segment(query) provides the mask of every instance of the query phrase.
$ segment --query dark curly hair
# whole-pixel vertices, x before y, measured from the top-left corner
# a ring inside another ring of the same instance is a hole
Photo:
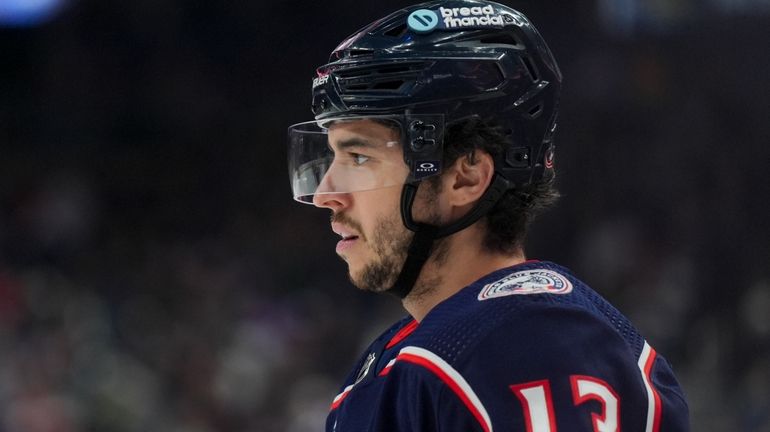
[[[486,232],[482,245],[488,251],[497,253],[512,254],[523,247],[528,227],[538,214],[552,206],[560,196],[555,187],[555,178],[552,176],[547,179],[531,183],[507,192],[480,222],[486,226]],[[459,157],[469,157],[473,162],[473,150],[485,150],[496,160],[510,144],[510,134],[494,123],[476,117],[472,117],[455,123],[448,127],[444,139],[444,166],[451,166]],[[439,179],[431,179],[435,184]]]

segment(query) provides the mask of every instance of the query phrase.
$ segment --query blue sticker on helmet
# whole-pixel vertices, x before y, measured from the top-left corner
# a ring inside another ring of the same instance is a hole
[[[421,9],[413,12],[408,16],[407,23],[409,28],[418,33],[427,33],[435,29],[439,22],[439,17],[434,11],[426,9]]]

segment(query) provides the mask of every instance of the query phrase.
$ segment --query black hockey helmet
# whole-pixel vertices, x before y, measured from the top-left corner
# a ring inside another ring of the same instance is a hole
[[[371,179],[357,180],[352,176],[341,174],[334,190],[322,190],[320,186],[333,160],[325,135],[328,126],[336,122],[363,119],[386,121],[400,131],[403,158],[409,172],[403,179],[402,214],[406,227],[418,233],[429,250],[433,239],[454,233],[470,225],[484,215],[506,191],[553,175],[553,139],[562,74],[543,38],[523,14],[507,6],[492,2],[475,0],[447,0],[423,3],[397,11],[364,27],[343,41],[332,53],[328,63],[317,68],[312,87],[312,108],[316,120],[289,127],[289,166],[294,196],[298,201],[311,202],[314,194],[348,192],[395,185],[393,180]],[[453,123],[476,116],[500,126],[510,135],[510,147],[495,160],[495,179],[478,206],[462,219],[446,227],[424,227],[411,220],[411,205],[420,180],[441,173],[444,129]]]

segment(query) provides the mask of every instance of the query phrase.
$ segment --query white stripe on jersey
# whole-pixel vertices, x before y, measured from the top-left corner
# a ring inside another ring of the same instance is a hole
[[[410,361],[405,358],[399,359],[402,355],[420,358],[442,372],[445,377],[449,379],[449,382],[443,377],[438,374],[425,364],[420,364],[427,368],[445,382],[455,392],[461,392],[465,400],[463,401],[467,406],[466,399],[472,406],[467,407],[473,412],[474,410],[482,417],[477,420],[483,421],[482,426],[486,432],[493,432],[491,420],[484,406],[469,384],[459,372],[437,355],[423,348],[413,346],[409,346],[400,350],[396,360]]]
[[[652,364],[649,365],[649,370],[646,370],[650,361],[655,361],[656,352],[645,340],[642,352],[638,360],[638,364],[647,393],[648,399],[648,407],[645,432],[657,432],[655,427],[658,419],[661,413],[657,410],[656,401],[659,397],[656,393],[651,381],[651,374]]]

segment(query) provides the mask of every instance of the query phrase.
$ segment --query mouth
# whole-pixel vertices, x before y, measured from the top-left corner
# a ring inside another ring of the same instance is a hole
[[[359,237],[354,235],[348,237],[344,237],[337,243],[336,250],[337,253],[341,253],[352,247],[357,241]]]
[[[333,223],[332,226],[332,230],[342,238],[337,244],[336,250],[338,254],[339,253],[343,252],[353,246],[359,239],[359,235],[354,232],[350,229],[346,227],[339,224]]]

